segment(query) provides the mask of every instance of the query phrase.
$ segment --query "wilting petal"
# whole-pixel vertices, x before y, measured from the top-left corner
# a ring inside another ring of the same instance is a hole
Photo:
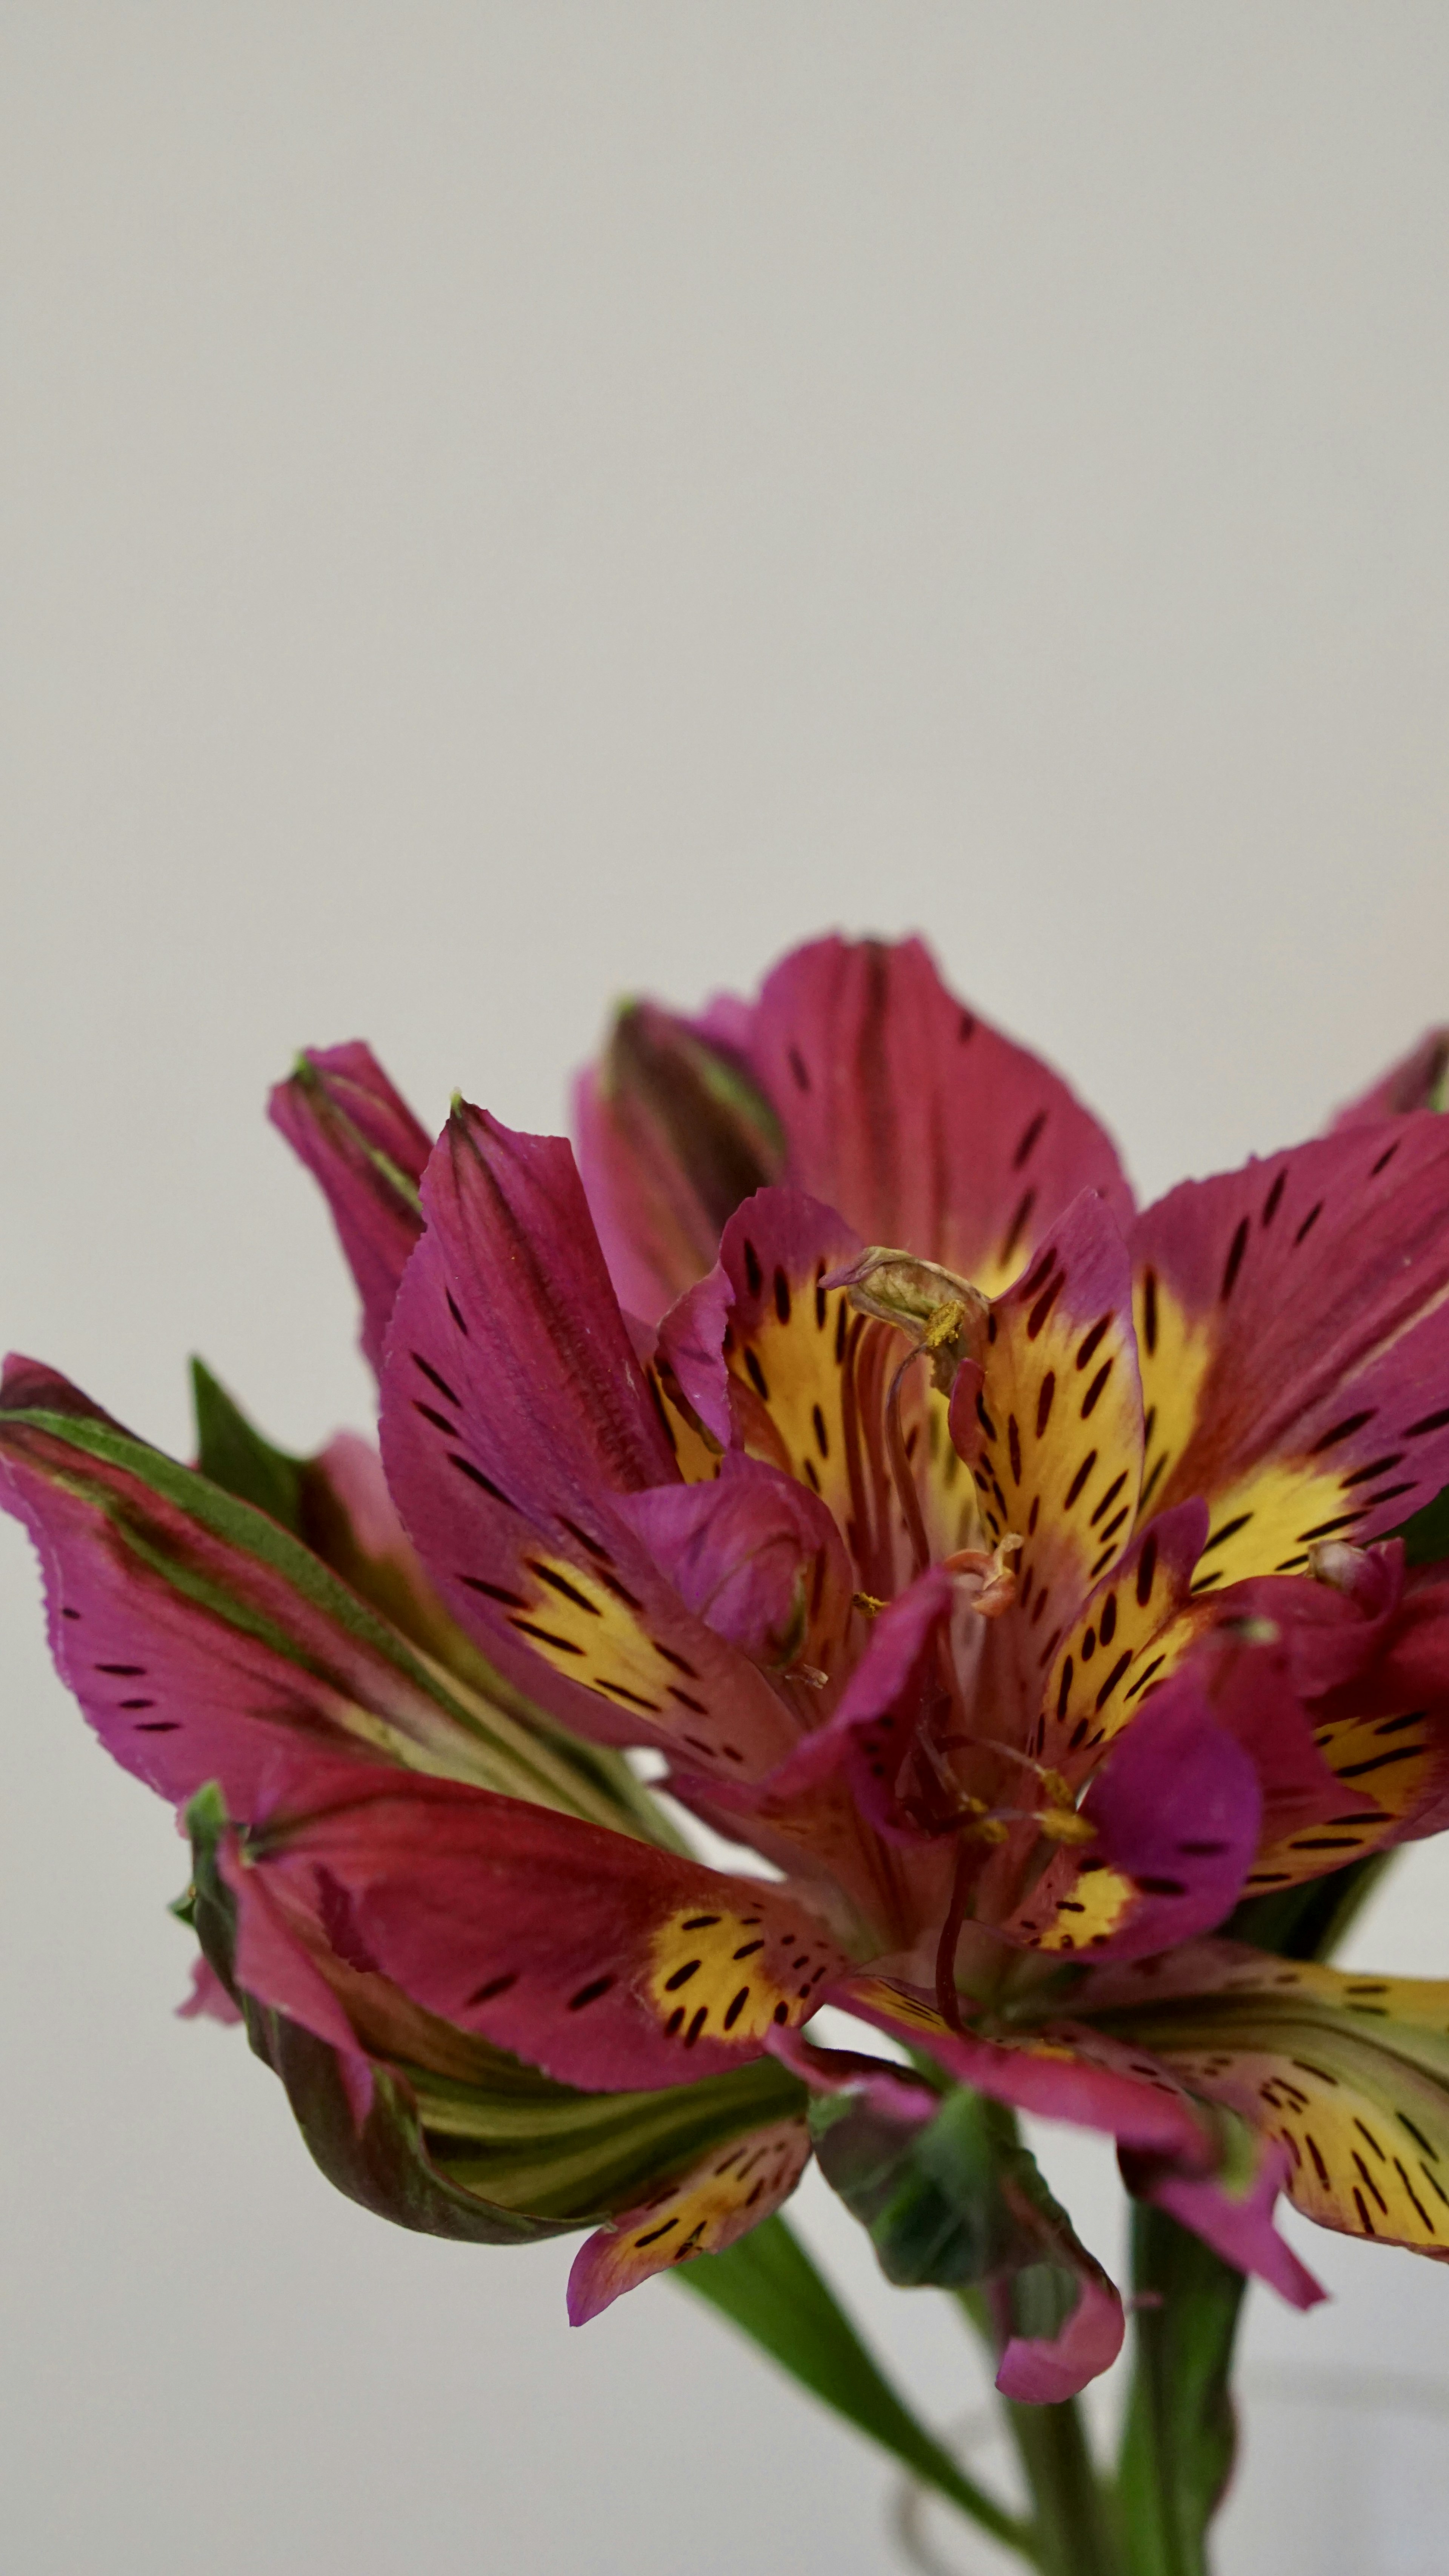
[[[1124,1221],[1131,1213],[1131,1196],[1110,1139],[1054,1073],[966,1010],[948,992],[920,941],[852,943],[830,937],[787,956],[764,985],[749,1037],[750,1062],[782,1121],[787,1143],[786,1178],[837,1209],[867,1242],[901,1246],[943,1264],[992,1295],[1016,1276],[1071,1200],[1083,1189],[1097,1190]]]
[[[1449,1075],[1449,1029],[1440,1028],[1429,1031],[1408,1055],[1396,1063],[1365,1092],[1338,1113],[1332,1122],[1332,1132],[1373,1124],[1387,1116],[1425,1110],[1443,1113],[1449,1106],[1445,1080]]]
[[[53,1654],[62,1677],[113,1756],[176,1804],[216,1778],[234,1815],[254,1815],[268,1778],[290,1746],[478,1781],[589,1813],[609,1813],[608,1805],[515,1718],[464,1693],[423,1664],[407,1641],[273,1520],[111,1425],[76,1389],[33,1362],[10,1362],[0,1398],[0,1501],[27,1523],[42,1560]]]
[[[253,1884],[306,1941],[321,1931],[349,1962],[387,1977],[428,2010],[515,2053],[564,2082],[605,2090],[683,2082],[758,2056],[771,2029],[806,2018],[844,1962],[838,1947],[791,1893],[733,1877],[521,1803],[421,1781],[399,1796],[383,1790],[272,1826],[234,1882],[243,1911],[242,1971],[247,1983],[246,1911]],[[299,2020],[308,2018],[300,2000],[290,1993],[269,1997]]]
[[[1094,1845],[1059,1849],[1005,1933],[1044,1950],[1127,1958],[1158,1952],[1208,1931],[1223,1920],[1237,1900],[1258,1845],[1263,1800],[1251,1760],[1215,1718],[1195,1674],[1186,1672],[1149,1700],[1134,1724],[1123,1733],[1087,1792],[1080,1814],[1097,1831]]]
[[[610,1741],[684,1745],[695,1762],[748,1776],[779,1758],[798,1730],[783,1701],[756,1668],[685,1607],[620,1509],[624,1495],[676,1481],[674,1455],[616,1304],[567,1144],[515,1135],[476,1111],[455,1112],[422,1187],[427,1226],[398,1295],[383,1382],[382,1438],[389,1483],[407,1527],[448,1607],[500,1669],[578,1731]]]
[[[688,1607],[753,1660],[776,1669],[802,1665],[824,1681],[836,1667],[852,1610],[849,1569],[837,1525],[826,1508],[802,1483],[761,1462],[730,1452],[716,1481],[662,1487],[625,1499],[620,1508]]]
[[[1285,2148],[1292,2162],[1286,2188],[1303,2213],[1343,2232],[1395,2243],[1444,2258],[1449,2251],[1449,1982],[1375,1977],[1267,1956],[1225,1942],[1209,1942],[1165,1960],[1101,1972],[1075,2001],[1104,2026],[1151,2050],[1198,2092],[1227,2106]]]
[[[1183,2174],[1169,2162],[1122,2151],[1119,2157],[1125,2184],[1135,2197],[1163,2209],[1181,2225],[1192,2230],[1237,2270],[1265,2281],[1291,2305],[1305,2310],[1327,2295],[1273,2225],[1273,2208],[1291,2170],[1291,2158],[1285,2144],[1244,2130],[1246,2152],[1241,2173]]]
[[[572,2264],[568,2289],[570,2323],[581,2326],[623,2294],[657,2273],[704,2254],[722,2251],[779,2208],[793,2191],[811,2154],[809,2132],[803,2117],[772,2124],[713,2150],[678,2181],[667,2184],[589,2239]]]
[[[1348,1535],[1358,1542],[1395,1527],[1449,1480],[1449,1122],[1426,1115],[1348,1130],[1212,1180],[1182,1185],[1140,1219],[1134,1237],[1139,1345],[1150,1425],[1142,1507],[1160,1508],[1198,1492],[1209,1500],[1213,1521],[1195,1588],[1304,1567],[1315,1541]]]
[[[362,1348],[375,1370],[380,1370],[387,1324],[401,1274],[420,1231],[418,1189],[432,1143],[365,1045],[355,1042],[329,1049],[305,1051],[291,1077],[275,1087],[269,1099],[269,1116],[322,1186],[362,1302]]]
[[[738,1053],[697,1024],[640,1003],[621,1012],[599,1065],[581,1079],[575,1102],[582,1179],[621,1303],[651,1322],[712,1266],[722,1230],[737,1205],[779,1174],[784,1148],[775,1114],[748,1076]]]

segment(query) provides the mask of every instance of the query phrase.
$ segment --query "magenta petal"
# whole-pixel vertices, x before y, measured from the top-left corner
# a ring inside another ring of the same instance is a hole
[[[603,2091],[662,2085],[712,2074],[761,2054],[768,2033],[813,2011],[821,1987],[845,1965],[840,1949],[790,1890],[731,1876],[526,1803],[421,1779],[406,1788],[331,1799],[325,1811],[274,1820],[243,1875],[264,1884],[274,1920],[288,1924],[297,1951],[328,1942],[345,1964],[386,1976],[415,2003],[572,2084]],[[239,1973],[252,1991],[305,2019],[298,1997],[257,1982],[264,1968],[250,1951]]]
[[[1155,1506],[1196,1493],[1234,1497],[1216,1517],[1209,1553],[1243,1534],[1235,1554],[1214,1559],[1231,1574],[1299,1570],[1314,1542],[1332,1537],[1368,1538],[1397,1527],[1449,1479],[1449,1121],[1424,1114],[1340,1131],[1234,1173],[1180,1186],[1142,1216],[1133,1235],[1146,1345],[1170,1374],[1156,1387],[1150,1356],[1143,1372],[1148,1394],[1174,1426],[1148,1474]],[[1302,1487],[1296,1510],[1247,1484],[1252,1470],[1281,1461]],[[1241,1552],[1262,1545],[1261,1531],[1273,1534],[1267,1555],[1244,1563]]]
[[[1186,2168],[1211,2164],[1212,2141],[1185,2088],[1159,2062],[1105,2034],[1071,2022],[1056,2023],[1010,2044],[949,2030],[929,1996],[893,1978],[857,1974],[840,1979],[822,1998],[908,2044],[925,2050],[956,2080],[1024,2111],[1101,2131],[1128,2145],[1179,2159]]]
[[[1035,2404],[1060,2403],[1072,2397],[1114,2363],[1123,2345],[1125,2322],[1120,2295],[1104,2271],[1078,2247],[1074,2247],[1080,2292],[1075,2306],[1054,2337],[1013,2335],[1007,2344],[994,2382],[999,2393],[1013,2401]]]
[[[321,1184],[363,1304],[362,1347],[375,1370],[380,1370],[387,1322],[402,1272],[420,1230],[416,1192],[432,1146],[428,1137],[365,1045],[356,1041],[330,1049],[306,1051],[295,1074],[272,1090],[268,1115]]]
[[[1168,1683],[1126,1732],[1092,1783],[1081,1812],[1097,1828],[1101,1861],[1129,1880],[1141,1898],[1117,1930],[1108,1933],[1093,1950],[1096,1957],[1136,1958],[1205,1933],[1222,1921],[1236,1901],[1258,1846],[1263,1801],[1252,1761],[1204,1705],[1195,1682],[1186,1676],[1181,1683]]]
[[[739,1340],[750,1341],[770,1315],[789,1317],[801,1298],[816,1295],[820,1279],[852,1262],[861,1248],[859,1239],[833,1209],[793,1189],[765,1188],[744,1203],[724,1229],[718,1266],[672,1309],[660,1328],[660,1351],[700,1419],[721,1441],[749,1439],[754,1408],[726,1365],[723,1339],[731,1326]]]
[[[177,2009],[177,2017],[187,2019],[212,2019],[226,2026],[235,2026],[242,2021],[241,2012],[214,1969],[204,1957],[199,1956],[193,1963],[191,1988],[185,2000]]]
[[[1449,1071],[1449,1028],[1431,1029],[1406,1056],[1398,1061],[1369,1088],[1336,1114],[1331,1123],[1331,1133],[1374,1124],[1386,1117],[1421,1110],[1445,1111],[1446,1105],[1445,1086]]]
[[[1217,2176],[1181,2173],[1169,2164],[1125,2151],[1120,2157],[1125,2183],[1134,2196],[1163,2209],[1180,2224],[1196,2233],[1236,2269],[1269,2283],[1290,2305],[1305,2310],[1327,2295],[1272,2224],[1273,2206],[1288,2177],[1290,2159],[1286,2146],[1262,2136],[1255,2141],[1255,2167],[1247,2188],[1235,2193]]]
[[[619,1508],[689,1608],[756,1662],[778,1667],[804,1658],[814,1665],[839,1641],[851,1615],[850,1571],[835,1519],[808,1489],[770,1465],[735,1454],[725,1456],[719,1478],[701,1484],[667,1486],[626,1498]]]
[[[898,2064],[860,2052],[820,2046],[806,2039],[797,2027],[773,2030],[767,2041],[767,2050],[815,2092],[829,2096],[845,2093],[856,2095],[893,2124],[923,2125],[935,2117],[941,2106],[941,2096]]]
[[[52,1652],[61,1676],[113,1757],[176,1805],[217,1779],[234,1816],[254,1816],[278,1762],[305,1746],[319,1763],[345,1756],[475,1772],[478,1741],[461,1710],[450,1715],[399,1637],[274,1523],[107,1424],[75,1389],[29,1362],[8,1367],[0,1411],[0,1503],[26,1522],[42,1562]]]
[[[622,1304],[651,1321],[711,1266],[723,1227],[739,1202],[778,1176],[782,1143],[771,1111],[744,1073],[739,1048],[707,1021],[692,1023],[644,1002],[622,1012],[600,1063],[581,1079],[575,1099],[580,1170]]]
[[[390,1487],[411,1537],[447,1606],[503,1673],[577,1731],[609,1741],[684,1745],[694,1758],[748,1777],[779,1759],[798,1729],[764,1676],[685,1606],[620,1508],[627,1495],[679,1482],[673,1449],[618,1308],[566,1143],[516,1135],[475,1110],[458,1109],[435,1152],[422,1185],[427,1227],[397,1296],[382,1384],[382,1447]]]
[[[1072,1197],[1096,1189],[1124,1222],[1131,1212],[1131,1194],[1108,1136],[1053,1072],[963,1008],[946,988],[921,941],[848,943],[830,937],[798,950],[771,973],[756,1007],[749,1044],[751,1064],[782,1120],[787,1140],[787,1178],[838,1210],[865,1241],[896,1246],[941,1263],[993,1291],[1020,1269]]]

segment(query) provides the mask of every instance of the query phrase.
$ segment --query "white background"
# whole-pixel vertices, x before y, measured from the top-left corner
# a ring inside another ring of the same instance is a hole
[[[350,1292],[318,1206],[260,1109],[295,1045],[366,1034],[431,1121],[456,1083],[515,1123],[551,1126],[620,989],[694,1002],[821,926],[924,928],[971,999],[1064,1064],[1113,1124],[1148,1189],[1299,1135],[1449,1006],[1447,22],[1441,6],[713,5],[12,0],[0,23],[0,186],[5,200],[5,858],[0,1310],[6,1341],[56,1361],[126,1420],[185,1451],[184,1355],[199,1348],[275,1436],[299,1448],[367,1412]],[[720,2576],[741,2566],[858,2576],[887,2565],[881,2469],[675,2288],[647,2290],[578,2336],[562,2318],[568,2247],[493,2254],[406,2237],[353,2210],[312,2172],[277,2088],[233,2035],[174,2023],[188,1943],[162,1910],[186,1873],[165,1812],[103,1761],[47,1669],[27,1549],[7,1524],[3,1542],[3,2119],[5,2558],[18,2576],[481,2576]],[[1301,2231],[1338,2301],[1305,2321],[1254,2301],[1256,2351],[1434,2370],[1449,2322],[1449,2284],[1434,2266]],[[802,2215],[939,2421],[979,2385],[945,2306],[890,2295],[820,2194]],[[1449,1975],[1449,1870],[1413,1858],[1354,1955]],[[1104,2254],[1114,2227],[1103,2152],[1053,2154]]]

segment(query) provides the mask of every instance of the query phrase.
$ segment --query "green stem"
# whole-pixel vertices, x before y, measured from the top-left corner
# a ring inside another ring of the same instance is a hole
[[[1081,2411],[1075,2400],[1035,2406],[1002,2399],[1002,2411],[1031,2493],[1033,2509],[1028,2540],[1020,2544],[1044,2576],[1119,2576],[1110,2520],[1110,2503],[1095,2466]],[[960,2306],[994,2358],[999,2347],[985,2293],[971,2288],[956,2293]]]
[[[1133,2216],[1134,2282],[1138,2295],[1152,2301],[1137,2310],[1134,2366],[1123,2430],[1117,2489],[1119,2525],[1126,2576],[1211,2576],[1206,2533],[1232,2468],[1237,2433],[1228,2381],[1246,2281],[1203,2242],[1159,2210],[1137,2203]]]
[[[1044,2576],[1117,2576],[1118,2563],[1108,2526],[1106,2501],[1095,2467],[1080,2410],[1073,2399],[1059,2404],[1029,2405],[1003,2400],[1005,2416],[1033,2495],[1035,2556]]]

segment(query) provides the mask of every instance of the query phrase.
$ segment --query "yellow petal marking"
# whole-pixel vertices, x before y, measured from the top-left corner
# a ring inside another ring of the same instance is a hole
[[[1350,1470],[1334,1471],[1320,1459],[1286,1457],[1267,1458],[1228,1481],[1195,1473],[1190,1489],[1175,1486],[1175,1470],[1198,1431],[1218,1342],[1211,1317],[1190,1318],[1176,1296],[1149,1266],[1137,1277],[1134,1298],[1145,1413],[1145,1462],[1141,1500],[1142,1515],[1199,1490],[1212,1508],[1209,1535],[1192,1587],[1199,1593],[1262,1574],[1302,1571],[1316,1539],[1351,1534],[1380,1478],[1348,1482]]]
[[[888,1594],[916,1572],[897,1496],[885,1465],[883,1418],[888,1384],[912,1345],[903,1331],[854,1311],[847,1290],[823,1288],[824,1262],[814,1278],[788,1283],[747,1332],[735,1318],[724,1343],[737,1423],[745,1450],[805,1483],[830,1509],[859,1567],[869,1565]],[[928,1362],[924,1359],[905,1376],[901,1399],[903,1432],[933,1555],[943,1556],[975,1542],[980,1530],[974,1489],[946,1431],[947,1402],[931,1387]]]
[[[1190,1318],[1176,1296],[1149,1267],[1134,1281],[1134,1310],[1144,1409],[1145,1456],[1140,1511],[1159,1508],[1174,1464],[1186,1448],[1197,1423],[1204,1380],[1213,1357],[1214,1341],[1208,1319]]]
[[[1109,1865],[1086,1863],[1072,1876],[1072,1856],[1064,1853],[1054,1862],[1047,1876],[1070,1887],[1070,1894],[1055,1897],[1053,1914],[1031,1936],[1038,1949],[1071,1953],[1111,1936],[1139,1901],[1141,1891],[1129,1877]],[[1023,1921],[1018,1927],[1025,1932],[1031,1928]]]
[[[810,2155],[809,2132],[803,2119],[788,2119],[757,2130],[711,2151],[680,2181],[666,2186],[650,2201],[621,2220],[617,2237],[601,2249],[599,2270],[612,2296],[671,2266],[726,2247],[778,2207],[794,2189]]]
[[[754,2046],[774,2025],[798,2024],[816,2010],[819,1988],[845,1964],[838,1948],[805,1915],[781,1923],[778,1902],[765,1912],[747,1914],[701,1907],[675,1913],[654,1935],[646,1993],[665,2030],[687,2049],[706,2036],[715,2041]]]
[[[1136,1714],[1143,1701],[1167,1678],[1199,1631],[1203,1615],[1182,1622],[1173,1617],[1180,1604],[1179,1578],[1170,1562],[1155,1551],[1149,1538],[1140,1554],[1089,1600],[1064,1640],[1048,1674],[1043,1703],[1046,1718],[1034,1749],[1049,1762],[1100,1752]]]
[[[707,1686],[686,1656],[658,1645],[641,1623],[639,1611],[599,1574],[539,1548],[522,1561],[540,1585],[536,1601],[508,1613],[509,1624],[558,1671],[608,1700],[613,1706],[676,1732],[697,1751],[731,1750],[716,1742]],[[711,1722],[709,1738],[700,1732],[700,1721]]]
[[[1071,1286],[1039,1263],[1034,1297],[1019,1290],[993,1310],[994,1337],[987,1349],[981,1407],[982,1448],[975,1474],[985,1523],[994,1542],[1015,1531],[1024,1542],[1016,1563],[1017,1603],[1011,1619],[1020,1625],[1023,1647],[1049,1665],[1060,1645],[1063,1622],[1079,1611],[1089,1590],[1123,1550],[1135,1519],[1142,1468],[1142,1419],[1132,1330],[1114,1316],[1085,1320],[1070,1302]]]
[[[683,1479],[687,1483],[707,1481],[719,1475],[722,1454],[718,1446],[705,1435],[690,1415],[675,1399],[669,1383],[657,1367],[651,1364],[646,1373],[656,1398],[661,1419]]]

